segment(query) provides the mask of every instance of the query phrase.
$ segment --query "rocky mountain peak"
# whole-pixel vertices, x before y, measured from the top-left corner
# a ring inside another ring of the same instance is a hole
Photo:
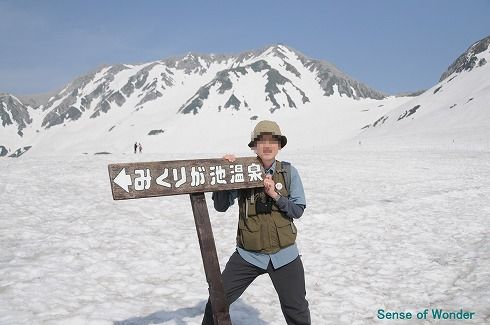
[[[17,128],[18,135],[22,137],[23,133],[22,131],[26,126],[32,122],[31,118],[28,111],[28,107],[21,102],[18,98],[10,94],[2,93],[0,96],[0,121],[2,127],[8,127],[12,126]]]
[[[489,56],[490,50],[489,48],[490,44],[490,36],[488,36],[480,40],[471,45],[467,50],[454,61],[442,75],[439,81],[442,81],[452,74],[455,73],[459,73],[463,71],[469,71],[477,67],[485,65]]]

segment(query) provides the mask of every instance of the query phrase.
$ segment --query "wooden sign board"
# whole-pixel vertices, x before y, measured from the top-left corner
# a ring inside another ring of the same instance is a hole
[[[108,165],[112,193],[114,200],[119,200],[185,194],[189,194],[197,232],[207,283],[208,281],[210,299],[213,311],[213,317],[215,325],[231,325],[228,306],[226,301],[212,229],[206,204],[204,192],[247,188],[262,187],[265,174],[263,167],[256,157],[236,158],[232,164],[222,158],[214,159],[180,160],[172,161],[121,163]]]
[[[149,162],[120,163],[108,165],[111,187],[114,200],[119,200],[174,195],[209,192],[244,188],[263,187],[264,169],[256,157],[237,158],[232,164],[222,158],[216,159],[179,160],[171,161]]]

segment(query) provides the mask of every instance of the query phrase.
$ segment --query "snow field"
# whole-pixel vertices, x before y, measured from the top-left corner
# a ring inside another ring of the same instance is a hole
[[[389,324],[376,318],[377,309],[416,312],[425,308],[462,309],[476,312],[476,319],[465,320],[463,324],[487,324],[490,319],[490,252],[489,235],[490,159],[489,152],[436,150],[428,151],[373,151],[362,148],[297,153],[285,149],[278,158],[292,162],[301,173],[307,197],[307,208],[303,217],[296,222],[299,231],[298,242],[306,274],[307,297],[310,303],[313,324]],[[107,170],[107,163],[220,157],[222,153],[212,154],[162,154],[81,156],[8,159],[0,160],[3,176],[0,185],[0,324],[200,324],[207,295],[207,287],[188,195],[123,201],[112,201]],[[278,300],[269,277],[265,275],[256,280],[231,308],[232,324],[284,324]],[[234,249],[238,210],[236,204],[223,214],[213,210],[210,194],[206,195],[220,263],[222,269]],[[434,320],[424,322],[413,320],[397,324],[433,324]],[[442,324],[462,324],[445,320]]]

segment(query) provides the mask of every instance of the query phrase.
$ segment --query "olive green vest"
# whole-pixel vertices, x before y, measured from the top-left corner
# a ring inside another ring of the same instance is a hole
[[[258,200],[264,200],[268,197],[263,188],[250,189],[242,190],[239,197],[239,220],[237,234],[237,245],[247,250],[270,254],[278,251],[282,248],[289,246],[295,243],[296,235],[296,228],[291,218],[288,217],[280,210],[272,198],[272,209],[271,213],[263,214],[256,213],[256,204]],[[273,176],[274,183],[282,183],[282,188],[278,192],[287,199],[289,194],[285,180],[285,172],[280,161],[276,161],[275,172]]]

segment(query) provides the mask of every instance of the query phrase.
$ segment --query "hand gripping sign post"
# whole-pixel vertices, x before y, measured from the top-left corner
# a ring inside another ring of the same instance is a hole
[[[213,311],[214,323],[220,325],[231,324],[228,308],[225,299],[223,286],[216,249],[205,198],[204,192],[259,187],[263,187],[264,171],[262,166],[256,157],[247,157],[245,158],[238,158],[232,163],[219,159],[207,159],[152,162],[119,163],[108,165],[111,187],[114,200],[132,199],[172,195],[189,194],[204,266]]]

